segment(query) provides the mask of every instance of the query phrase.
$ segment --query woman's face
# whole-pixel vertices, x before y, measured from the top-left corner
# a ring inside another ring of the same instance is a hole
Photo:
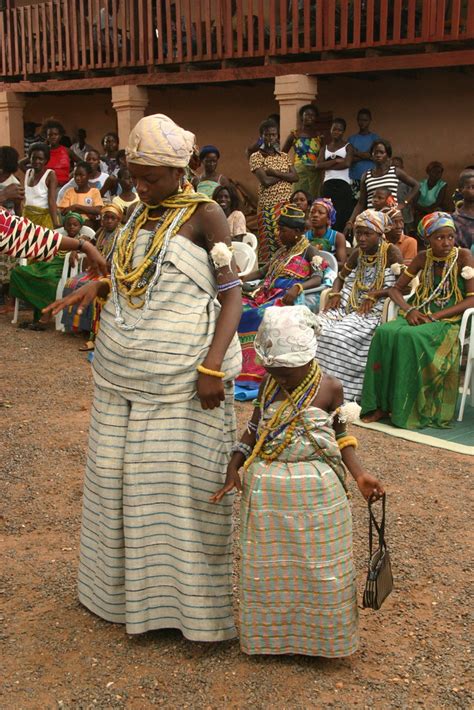
[[[278,131],[276,127],[272,126],[264,129],[262,135],[263,140],[266,147],[269,148],[273,147],[278,141],[279,137]]]
[[[35,172],[41,172],[45,166],[47,162],[46,157],[43,151],[39,150],[40,151],[34,151],[32,152],[30,160],[32,167]]]
[[[86,155],[85,159],[88,164],[91,165],[94,174],[100,173],[100,158],[99,154],[94,151],[89,151]]]
[[[88,180],[89,176],[87,172],[83,167],[80,167],[75,169],[74,178],[76,183],[78,187],[83,187],[87,185],[88,185]]]
[[[302,115],[302,123],[303,127],[308,128],[313,127],[316,122],[317,116],[316,112],[312,109],[306,109]]]
[[[382,235],[374,230],[364,226],[355,226],[355,235],[359,248],[365,253],[373,253],[377,250],[379,243],[382,238]]]
[[[292,203],[298,208],[306,213],[309,206],[308,201],[306,195],[300,191],[295,193],[292,199]]]
[[[71,217],[66,220],[64,227],[67,234],[70,238],[74,238],[80,233],[82,225],[76,217]]]
[[[333,123],[330,130],[330,134],[332,139],[336,141],[340,140],[344,134],[344,130],[345,130],[342,124],[338,123]]]
[[[289,391],[294,390],[302,381],[308,375],[312,362],[307,363],[309,364],[292,368],[282,367],[270,367],[265,368],[281,387]]]
[[[403,233],[404,227],[404,220],[400,216],[396,218],[392,218],[392,226],[390,230],[387,234],[387,239],[394,244],[398,243]]]
[[[104,151],[107,153],[115,153],[118,149],[118,142],[115,136],[109,134],[104,137],[103,142]]]
[[[223,188],[219,193],[216,201],[221,207],[226,214],[228,214],[230,210],[231,204],[231,197],[229,191]]]
[[[202,161],[206,174],[210,174],[214,173],[217,168],[218,162],[218,157],[216,153],[208,153],[203,157]]]
[[[278,230],[278,236],[279,240],[284,247],[290,248],[294,246],[302,235],[296,231],[296,230],[286,226],[279,225]]]
[[[158,205],[163,200],[173,194],[178,190],[182,176],[185,171],[181,168],[174,168],[162,166],[151,166],[141,165],[130,162],[128,165],[134,186],[141,201],[150,205]]]
[[[372,159],[375,163],[379,165],[385,162],[389,157],[385,148],[383,144],[378,143],[373,147],[372,154]]]
[[[311,223],[313,228],[327,227],[329,223],[329,218],[327,210],[320,204],[317,203],[312,206],[311,212]]]
[[[448,256],[452,249],[455,243],[455,233],[451,227],[442,227],[431,234],[429,238],[429,244],[435,257],[440,258],[444,258]]]
[[[107,212],[107,211],[102,214],[101,219],[101,225],[106,231],[111,232],[115,230],[120,223],[120,219],[118,215],[114,212]]]
[[[431,167],[427,173],[429,179],[433,182],[437,182],[442,178],[443,172],[443,168],[440,166],[436,166],[436,165]]]
[[[51,127],[47,129],[46,138],[48,144],[53,148],[59,146],[62,135],[58,128],[51,128]]]

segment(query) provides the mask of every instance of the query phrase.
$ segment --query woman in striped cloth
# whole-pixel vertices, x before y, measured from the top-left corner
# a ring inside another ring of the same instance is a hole
[[[177,628],[191,641],[218,641],[236,637],[232,605],[231,500],[218,510],[208,499],[223,481],[235,430],[232,381],[241,369],[241,353],[236,331],[241,312],[241,283],[231,254],[229,229],[223,210],[207,196],[179,187],[194,146],[194,135],[182,129],[166,116],[159,114],[144,117],[131,132],[127,152],[128,164],[140,201],[115,243],[110,279],[92,282],[52,306],[53,311],[78,303],[78,311],[97,297],[104,299],[93,365],[95,389],[85,481],[79,572],[79,600],[90,610],[108,621],[125,624],[127,633],[134,634],[162,628]]]
[[[254,345],[268,373],[260,389],[259,400],[240,442],[234,446],[224,486],[212,498],[217,503],[233,488],[242,489],[238,470],[245,463],[241,509],[240,633],[242,650],[249,654],[279,654],[294,653],[335,658],[351,655],[357,649],[358,635],[355,571],[352,556],[352,526],[345,479],[347,467],[365,498],[384,493],[381,484],[364,470],[355,453],[356,438],[347,434],[346,425],[358,411],[357,405],[343,405],[344,395],[341,383],[335,378],[322,372],[315,358],[317,320],[305,306],[267,308]]]
[[[413,204],[419,192],[419,183],[400,168],[394,166],[392,162],[392,147],[389,141],[382,139],[377,139],[373,144],[370,151],[375,167],[368,170],[362,175],[359,198],[350,217],[343,230],[346,237],[353,232],[356,217],[364,210],[376,208],[373,202],[374,193],[378,189],[383,188],[388,189],[393,198],[397,201],[398,190],[400,183],[404,183],[411,188],[402,204],[397,204],[400,210],[405,209]]]
[[[372,210],[367,210],[357,217],[355,224],[355,232],[358,248],[353,250],[349,258],[337,277],[329,294],[325,311],[317,316],[322,329],[318,344],[317,356],[324,372],[337,376],[343,384],[346,397],[350,400],[359,399],[361,394],[365,367],[371,340],[374,332],[381,321],[383,306],[383,300],[388,294],[388,289],[395,283],[395,274],[390,267],[395,263],[403,264],[403,258],[398,248],[384,240],[384,233],[390,222],[386,214]]]

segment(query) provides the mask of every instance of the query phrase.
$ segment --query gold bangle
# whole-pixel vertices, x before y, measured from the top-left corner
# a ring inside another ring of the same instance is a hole
[[[373,302],[374,302],[378,299],[373,296],[367,295],[365,295],[364,298],[365,300],[369,300]]]
[[[199,373],[215,377],[222,379],[225,377],[225,372],[209,369],[202,365],[198,365],[196,369]]]
[[[354,446],[352,447],[357,448],[358,444],[356,437],[352,436],[345,436],[343,437],[337,441],[340,451],[349,446]]]
[[[466,295],[466,297],[474,296],[474,292],[467,292]]]
[[[336,292],[330,291],[327,295],[328,298],[337,297],[341,297],[341,292]]]
[[[304,288],[302,284],[301,283],[297,283],[293,285],[296,286],[299,290],[299,294],[297,295],[301,295],[301,294],[304,290]]]
[[[416,274],[415,275],[411,273],[408,269],[407,267],[404,272],[404,275],[406,275],[410,277],[411,279],[415,278]]]

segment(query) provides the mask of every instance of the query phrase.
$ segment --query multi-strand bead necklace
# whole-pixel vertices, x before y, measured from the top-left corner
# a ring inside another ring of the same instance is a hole
[[[358,259],[354,281],[346,307],[346,313],[357,310],[359,308],[364,297],[368,292],[373,291],[380,290],[383,286],[385,278],[385,269],[387,268],[389,243],[382,240],[376,253],[372,255],[365,254],[359,249]],[[371,283],[366,282],[368,279],[367,272],[374,268],[375,264],[375,272]]]
[[[459,303],[464,298],[460,290],[458,283],[458,263],[459,249],[454,247],[446,258],[438,258],[433,256],[432,248],[427,250],[425,264],[420,276],[420,284],[415,293],[415,297],[411,305],[412,308],[426,313],[427,315],[431,315],[431,310],[430,306],[433,302],[440,310],[446,308],[454,295],[455,303]],[[437,286],[435,286],[435,269],[436,263],[443,263],[443,268],[440,280]],[[458,320],[460,316],[455,316],[451,319],[445,320]]]

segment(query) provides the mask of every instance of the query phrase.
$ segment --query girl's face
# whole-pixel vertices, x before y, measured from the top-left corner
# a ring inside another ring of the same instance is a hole
[[[218,162],[218,157],[216,153],[209,153],[202,159],[202,163],[207,174],[212,174],[216,170]]]
[[[461,193],[464,201],[470,203],[474,202],[474,177],[465,180],[463,188],[461,189]]]
[[[107,211],[102,214],[101,219],[101,225],[106,231],[111,232],[115,230],[120,223],[120,219],[118,215],[114,212],[107,212]]]
[[[379,243],[383,236],[374,230],[364,226],[357,226],[355,229],[355,235],[359,248],[365,253],[373,253],[377,250]]]
[[[128,171],[123,173],[121,178],[119,179],[119,183],[122,189],[122,191],[126,192],[132,190],[133,186],[133,182],[130,174]]]
[[[58,128],[48,128],[46,136],[47,143],[53,148],[59,146],[61,138],[61,133]]]
[[[69,217],[66,221],[64,225],[65,230],[67,234],[70,238],[74,238],[80,233],[82,225],[77,218],[73,217]]]
[[[44,168],[47,162],[46,157],[43,151],[33,151],[30,160],[32,167],[35,172],[41,172]]]
[[[94,151],[89,151],[86,155],[85,159],[88,164],[92,167],[94,174],[101,171],[100,170],[100,156]]]
[[[341,124],[337,123],[333,123],[330,130],[330,134],[332,139],[336,141],[337,141],[343,138],[345,128]]]
[[[383,208],[387,206],[387,201],[388,195],[384,191],[376,189],[374,193],[372,198],[373,202],[373,209],[379,211]]]
[[[326,227],[329,225],[329,216],[327,211],[322,205],[315,203],[311,210],[311,223],[313,228],[317,228]]]
[[[231,205],[231,198],[230,194],[227,189],[222,189],[219,193],[216,201],[221,207],[226,214],[229,212]]]
[[[302,192],[296,192],[293,197],[292,199],[292,203],[301,210],[305,212],[305,214],[309,206],[308,201],[305,194]]]
[[[455,243],[455,233],[451,227],[444,227],[435,231],[429,238],[429,244],[435,257],[440,258],[444,258],[448,256],[452,249]]]
[[[372,154],[372,159],[375,163],[379,165],[385,162],[389,157],[385,148],[383,144],[378,143],[373,147]]]
[[[88,180],[89,176],[87,172],[84,168],[80,167],[75,169],[74,178],[76,183],[78,187],[83,187],[87,185],[88,185]]]
[[[135,187],[140,200],[145,203],[151,205],[157,205],[163,200],[173,194],[178,190],[184,171],[182,168],[174,168],[162,166],[150,166],[135,164],[130,162],[128,166]]]
[[[314,126],[315,125],[317,116],[315,111],[311,109],[307,109],[303,112],[302,117],[302,124],[305,128],[309,128]]]
[[[312,363],[311,362],[305,365],[293,368],[281,367],[269,367],[265,368],[281,387],[290,392],[298,386],[308,374]]]
[[[292,228],[285,226],[279,226],[279,231],[278,236],[279,240],[284,247],[290,248],[294,246],[298,241],[301,236],[301,233]]]
[[[392,219],[392,226],[390,230],[387,234],[387,238],[391,243],[396,244],[398,243],[403,233],[404,227],[404,222],[402,218],[398,217]]]
[[[103,146],[106,153],[112,153],[117,151],[118,149],[118,142],[115,136],[111,135],[106,135],[103,140]]]

